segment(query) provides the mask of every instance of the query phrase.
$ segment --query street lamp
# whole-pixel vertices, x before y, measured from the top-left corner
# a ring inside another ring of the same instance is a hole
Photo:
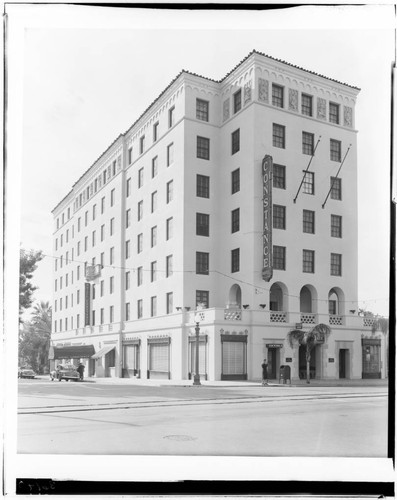
[[[196,324],[195,329],[196,339],[195,366],[195,372],[194,376],[193,385],[197,385],[197,386],[201,385],[200,379],[199,368],[199,343],[200,325],[199,325],[201,318],[200,314],[197,312],[195,316],[195,320]]]

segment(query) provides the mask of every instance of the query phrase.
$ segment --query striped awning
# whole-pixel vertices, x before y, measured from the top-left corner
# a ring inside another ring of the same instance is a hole
[[[92,354],[91,359],[97,359],[105,355],[109,352],[115,348],[115,345],[107,345],[105,346],[93,355]]]

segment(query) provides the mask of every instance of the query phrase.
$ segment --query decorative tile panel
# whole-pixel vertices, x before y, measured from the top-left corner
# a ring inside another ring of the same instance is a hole
[[[269,101],[269,81],[261,78],[259,78],[258,83],[258,100],[264,102],[268,103]]]
[[[301,313],[301,322],[307,324],[315,324],[316,322],[316,315],[313,313]]]
[[[251,80],[244,84],[244,105],[251,101],[252,97],[252,82]]]
[[[223,121],[226,121],[230,116],[230,98],[227,98],[223,103]]]
[[[341,325],[343,324],[342,320],[342,316],[336,315],[330,315],[329,318],[329,324],[332,325]]]
[[[224,319],[227,320],[241,320],[241,310],[235,310],[225,309],[224,312]]]
[[[326,120],[326,100],[323,98],[318,97],[317,100],[317,118],[322,120]]]
[[[363,323],[364,327],[372,327],[374,323],[374,318],[363,318]]]
[[[270,321],[273,322],[286,323],[287,321],[287,316],[286,312],[270,312]]]
[[[298,91],[295,89],[289,89],[289,110],[291,110],[297,112],[298,110]]]
[[[351,127],[352,127],[352,108],[347,106],[344,106],[344,126]]]

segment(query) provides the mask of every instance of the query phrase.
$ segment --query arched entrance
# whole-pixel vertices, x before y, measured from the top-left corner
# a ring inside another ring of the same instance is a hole
[[[308,313],[312,313],[313,312],[312,308],[313,308],[312,294],[311,291],[308,286],[303,286],[300,292],[300,312]]]
[[[239,285],[235,284],[230,288],[229,295],[229,299],[228,304],[229,306],[241,309],[241,302],[242,304],[241,295],[241,289]]]
[[[283,294],[283,292],[281,286],[277,283],[275,283],[271,286],[270,291],[270,310],[273,311],[284,311]]]

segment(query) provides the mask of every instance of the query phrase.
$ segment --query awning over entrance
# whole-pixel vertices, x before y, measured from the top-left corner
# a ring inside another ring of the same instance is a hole
[[[93,355],[92,354],[91,359],[97,359],[105,355],[109,352],[115,348],[115,345],[107,345],[105,346]]]
[[[75,346],[71,345],[71,346],[58,347],[50,346],[49,353],[49,359],[52,360],[62,359],[83,358],[90,358],[95,352],[94,345],[83,345]]]

